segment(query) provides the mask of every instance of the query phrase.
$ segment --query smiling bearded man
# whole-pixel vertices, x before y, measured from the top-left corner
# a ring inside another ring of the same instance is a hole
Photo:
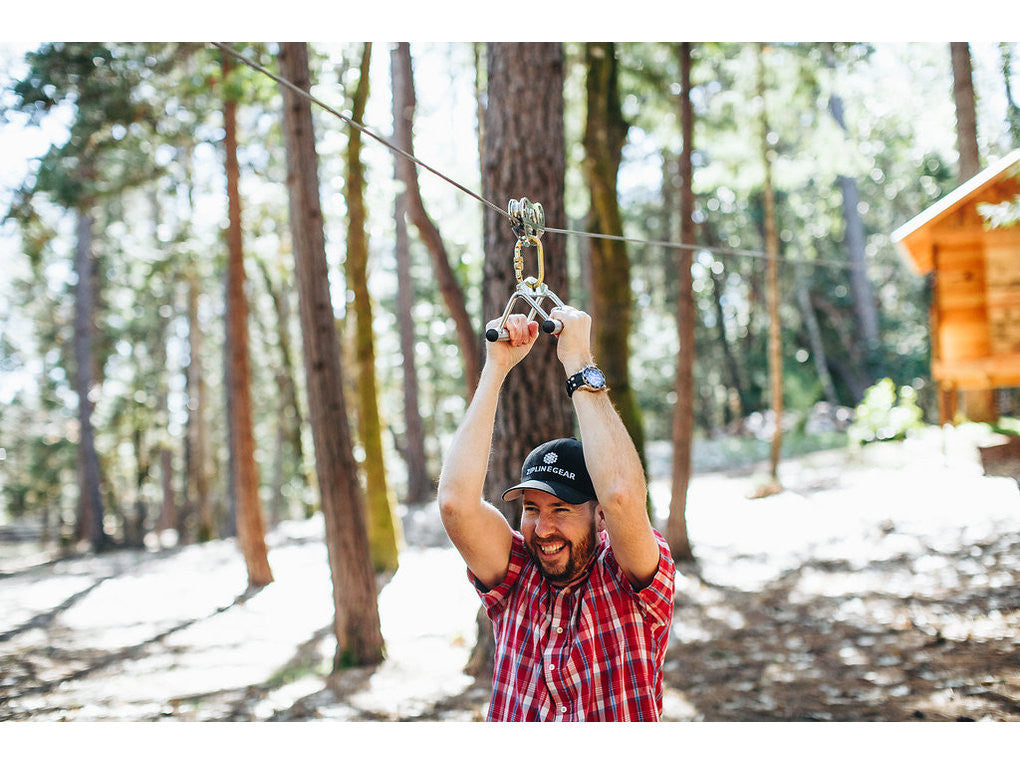
[[[521,530],[512,530],[501,512],[482,497],[499,392],[510,369],[526,357],[538,335],[537,323],[520,314],[507,318],[508,342],[487,343],[486,361],[475,394],[446,456],[437,494],[444,526],[468,567],[468,573],[494,626],[495,644],[493,691],[486,719],[498,721],[655,721],[662,713],[662,668],[673,612],[675,566],[664,538],[651,525],[646,511],[647,487],[637,451],[608,396],[603,377],[591,360],[589,315],[565,305],[549,314],[562,323],[556,352],[567,374],[566,388],[574,406],[582,439],[562,438],[537,446],[525,460],[519,483],[503,492],[504,501],[522,499]]]

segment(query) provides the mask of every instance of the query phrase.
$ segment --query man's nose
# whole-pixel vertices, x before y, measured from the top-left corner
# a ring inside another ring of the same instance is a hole
[[[556,526],[554,522],[551,514],[540,513],[536,523],[536,535],[540,537],[546,537],[551,535],[556,530]]]

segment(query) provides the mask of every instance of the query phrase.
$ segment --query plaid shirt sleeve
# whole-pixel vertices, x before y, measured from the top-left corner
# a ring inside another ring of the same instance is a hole
[[[658,568],[651,582],[642,589],[633,592],[633,596],[639,607],[656,626],[666,626],[671,622],[674,610],[675,566],[668,544],[659,532],[652,529],[659,549]],[[606,559],[607,566],[624,587],[632,590],[633,588],[610,549]]]
[[[471,582],[478,592],[489,619],[494,620],[506,606],[509,594],[517,582],[528,559],[521,534],[514,530],[508,570],[502,582],[489,590],[469,569],[468,575]]]

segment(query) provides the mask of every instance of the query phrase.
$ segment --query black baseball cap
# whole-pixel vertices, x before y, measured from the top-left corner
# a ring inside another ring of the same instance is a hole
[[[585,463],[581,442],[572,438],[561,438],[544,443],[533,450],[522,465],[521,482],[505,491],[501,497],[505,502],[519,498],[525,489],[536,489],[549,493],[570,504],[581,504],[596,499],[595,491]]]

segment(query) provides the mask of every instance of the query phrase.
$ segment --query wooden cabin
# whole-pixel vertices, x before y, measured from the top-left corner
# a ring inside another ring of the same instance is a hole
[[[1020,225],[992,228],[980,209],[987,204],[1016,203],[1020,198],[1020,149],[979,173],[892,233],[892,238],[919,274],[934,274],[930,315],[932,375],[937,386],[940,423],[952,422],[958,413],[973,421],[993,421],[997,418],[994,389],[1020,386]]]

